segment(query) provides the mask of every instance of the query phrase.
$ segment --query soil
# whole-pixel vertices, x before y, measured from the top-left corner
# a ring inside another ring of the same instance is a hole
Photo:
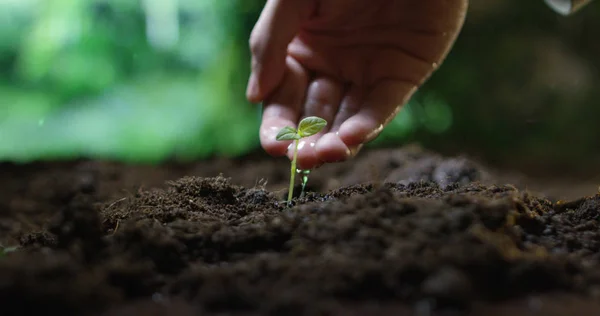
[[[6,247],[0,258],[0,315],[465,315],[600,315],[600,194],[591,194],[565,201],[542,190],[533,192],[527,181],[488,169],[464,157],[443,157],[412,146],[400,149],[367,151],[351,162],[328,165],[311,173],[305,196],[297,196],[290,206],[285,201],[289,162],[258,154],[238,159],[217,158],[202,162],[154,166],[130,165],[101,161],[40,162],[23,165],[0,164],[0,242]],[[515,179],[512,185],[504,184],[509,178]]]

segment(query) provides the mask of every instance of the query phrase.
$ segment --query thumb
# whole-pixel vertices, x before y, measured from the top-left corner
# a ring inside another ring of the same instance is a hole
[[[307,20],[310,15],[315,2],[314,0],[268,0],[250,36],[250,48],[252,56],[252,69],[247,88],[246,96],[250,102],[260,102],[274,90],[283,77],[286,64],[287,49],[288,45],[296,35],[303,21]]]

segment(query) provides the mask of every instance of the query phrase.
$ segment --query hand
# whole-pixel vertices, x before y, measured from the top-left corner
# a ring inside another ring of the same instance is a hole
[[[267,153],[274,156],[293,155],[288,148],[291,142],[281,142],[274,138],[283,126],[296,127],[298,122],[305,116],[318,116],[327,120],[328,125],[321,133],[302,140],[299,145],[298,164],[300,169],[310,169],[325,163],[343,161],[355,155],[364,144],[374,139],[445,58],[461,29],[467,8],[467,0],[268,0],[251,34],[252,70],[247,89],[247,97],[250,102],[263,102],[264,107],[260,132],[261,145]]]

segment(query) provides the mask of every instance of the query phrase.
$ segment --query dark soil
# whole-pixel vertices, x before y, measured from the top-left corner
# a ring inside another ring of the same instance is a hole
[[[502,177],[491,173],[466,158],[445,158],[414,148],[366,152],[352,162],[327,166],[312,173],[305,197],[297,197],[290,208],[285,202],[288,162],[259,155],[242,159],[216,159],[201,163],[157,166],[127,166],[114,163],[89,161],[0,166],[0,240],[6,248],[0,259],[0,315],[433,315],[437,313],[452,315],[600,315],[600,195],[590,195],[567,202],[545,195],[531,193],[518,185],[500,185]]]

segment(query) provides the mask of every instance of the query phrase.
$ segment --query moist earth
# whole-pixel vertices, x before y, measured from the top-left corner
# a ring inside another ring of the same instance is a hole
[[[0,240],[5,248],[0,256],[0,299],[2,315],[58,314],[63,315],[451,315],[475,314],[490,315],[600,315],[600,195],[591,195],[567,201],[533,193],[516,185],[499,184],[498,176],[465,157],[443,157],[413,146],[400,149],[367,151],[351,163],[334,164],[311,172],[305,196],[296,196],[291,206],[285,202],[289,162],[257,155],[236,159],[215,158],[204,162],[155,166],[129,165],[97,161],[43,162],[18,165],[6,163],[0,166]]]

